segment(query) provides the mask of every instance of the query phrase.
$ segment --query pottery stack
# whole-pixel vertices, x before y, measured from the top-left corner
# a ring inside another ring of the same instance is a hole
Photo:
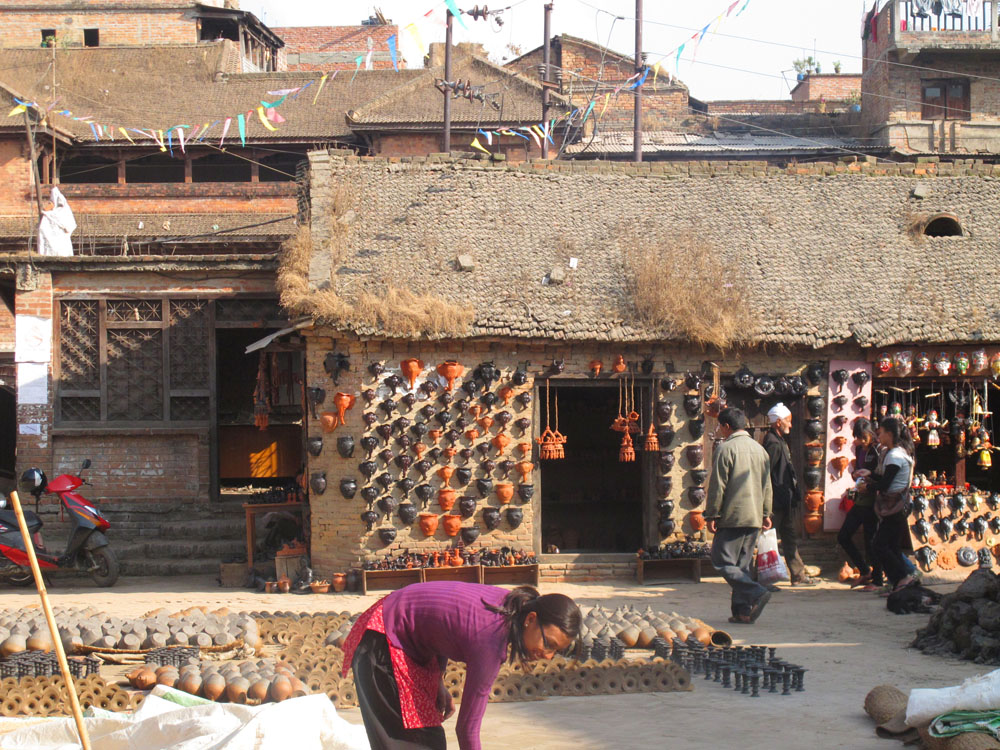
[[[709,643],[714,629],[702,621],[673,612],[669,613],[654,611],[648,605],[642,612],[631,606],[621,606],[612,610],[597,605],[584,614],[580,639],[585,648],[615,638],[621,640],[627,648],[652,648],[652,640],[659,636],[669,642],[676,638],[685,640],[692,634],[705,644]]]

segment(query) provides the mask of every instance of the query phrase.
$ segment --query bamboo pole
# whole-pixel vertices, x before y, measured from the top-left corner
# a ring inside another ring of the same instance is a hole
[[[11,499],[32,571],[50,632],[53,644],[64,680],[83,750],[91,750],[89,738],[84,724],[82,712],[76,692],[76,685],[68,664],[60,635],[52,612],[43,578],[38,563],[33,544],[23,513],[17,492],[13,491],[8,495]]]

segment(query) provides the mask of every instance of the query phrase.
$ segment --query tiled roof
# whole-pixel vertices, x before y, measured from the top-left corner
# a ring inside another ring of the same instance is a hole
[[[111,214],[76,214],[77,228],[73,235],[74,243],[86,244],[89,240],[108,241],[120,241],[126,238],[130,241],[143,242],[173,240],[203,243],[218,243],[262,241],[271,243],[285,239],[295,232],[295,217],[285,214],[248,213],[232,214],[188,214],[134,213],[129,215]],[[0,240],[19,240],[35,236],[37,229],[35,218],[26,216],[0,216]]]
[[[625,260],[616,240],[636,225],[666,246],[681,233],[695,234],[711,249],[719,267],[734,269],[747,283],[750,301],[761,322],[753,342],[820,347],[853,339],[866,347],[908,342],[1000,341],[1000,284],[995,217],[1000,214],[1000,179],[979,176],[914,178],[915,164],[894,168],[911,176],[876,175],[894,165],[825,164],[779,171],[761,162],[691,163],[685,176],[673,177],[682,167],[676,164],[534,163],[515,168],[490,166],[488,162],[353,160],[312,154],[313,235],[330,221],[329,197],[333,183],[348,187],[355,213],[348,248],[335,268],[328,254],[317,250],[311,258],[310,282],[315,289],[331,284],[346,299],[362,290],[378,293],[386,283],[405,283],[416,293],[431,293],[473,308],[476,318],[469,336],[590,340],[649,341],[677,337],[673,331],[644,329],[630,306]],[[964,238],[912,238],[907,230],[916,217],[952,212],[964,226]],[[469,274],[456,269],[455,258],[464,253],[472,254],[476,268]],[[552,269],[562,269],[567,279],[560,286],[542,283]],[[355,330],[362,335],[382,336],[379,330]],[[857,169],[858,173],[828,174],[839,169]],[[912,195],[918,184],[927,197]]]
[[[864,149],[863,144],[852,139],[824,137],[800,137],[792,135],[776,135],[709,133],[702,134],[670,131],[648,131],[643,133],[643,153],[697,153],[782,152],[823,151],[853,153]],[[631,130],[599,133],[592,139],[585,137],[565,149],[566,154],[589,153],[633,153],[633,134]]]

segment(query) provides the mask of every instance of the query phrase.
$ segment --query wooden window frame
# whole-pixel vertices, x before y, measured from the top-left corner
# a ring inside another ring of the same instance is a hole
[[[970,83],[968,79],[959,78],[949,79],[922,79],[921,84],[921,101],[922,105],[921,120],[971,120],[971,110]],[[940,88],[940,95],[932,100],[928,99],[927,91],[931,88]],[[952,92],[953,87],[960,87],[961,91],[958,95]]]

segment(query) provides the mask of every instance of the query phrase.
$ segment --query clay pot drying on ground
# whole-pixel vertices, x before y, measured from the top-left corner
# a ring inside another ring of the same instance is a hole
[[[530,484],[520,484],[517,489],[518,495],[522,502],[529,502],[533,498],[535,487]]]
[[[695,486],[703,486],[707,478],[707,470],[703,469],[695,469],[690,471],[690,475],[692,482]]]
[[[388,546],[396,539],[397,531],[395,527],[381,527],[378,531],[378,535],[383,545],[384,546]]]
[[[446,488],[441,488],[438,493],[438,502],[443,511],[448,512],[453,507],[457,497],[457,493],[454,489]]]
[[[366,526],[369,532],[373,529],[374,525],[378,520],[378,514],[372,510],[366,510],[361,515],[361,520]]]
[[[340,479],[340,492],[345,499],[351,499],[355,497],[358,487],[356,480],[348,477]]]
[[[444,529],[447,536],[452,537],[456,536],[459,533],[463,519],[461,515],[445,515],[443,518]]]
[[[496,508],[492,507],[488,507],[483,510],[483,521],[488,530],[494,530],[499,526],[501,518],[500,511]]]
[[[693,510],[688,513],[688,522],[693,532],[697,533],[698,532],[705,528],[706,523],[701,510]]]
[[[809,514],[804,517],[803,522],[805,532],[811,535],[819,533],[822,531],[823,521],[823,515],[816,513],[818,514]]]
[[[824,496],[823,491],[816,489],[805,492],[804,503],[807,511],[811,513],[816,513],[820,511],[824,503]]]
[[[355,449],[355,442],[353,436],[349,435],[338,437],[337,444],[337,450],[341,457],[346,459],[352,457]]]
[[[455,379],[462,376],[465,368],[456,361],[450,360],[442,363],[437,366],[437,371],[440,376],[446,380],[446,391],[452,391]]]
[[[420,513],[419,518],[419,525],[422,532],[425,536],[433,536],[438,526],[439,518],[436,514],[428,513]]]
[[[343,573],[334,573],[331,577],[331,584],[335,592],[340,593],[344,591],[347,587],[347,575]]]
[[[397,514],[403,524],[409,526],[416,520],[418,512],[415,506],[409,502],[404,502],[398,507]]]
[[[513,484],[507,483],[498,483],[496,486],[496,494],[498,499],[501,504],[508,504],[512,499],[514,492],[514,488]]]
[[[705,424],[704,416],[699,418],[689,420],[688,425],[689,431],[693,439],[697,440],[701,439],[704,434]]]
[[[312,472],[310,479],[310,487],[316,494],[321,495],[325,492],[327,485],[326,475],[325,471]]]
[[[672,478],[669,476],[664,476],[657,479],[656,487],[658,495],[665,498],[671,493],[672,487]]]
[[[523,520],[523,511],[517,507],[510,507],[506,509],[506,516],[508,524],[511,529],[517,529],[521,524]]]
[[[833,470],[833,474],[838,478],[842,477],[844,472],[848,465],[850,460],[847,456],[836,456],[830,462]]]
[[[696,507],[704,503],[706,498],[706,490],[701,487],[688,487],[688,493],[689,501]]]
[[[307,440],[307,451],[314,457],[318,457],[322,450],[323,442],[323,438],[319,436],[315,437],[309,437]]]
[[[212,673],[207,676],[201,684],[202,696],[208,700],[215,701],[219,699],[225,691],[226,687],[226,682],[224,677],[218,673]]]
[[[461,528],[461,536],[463,541],[466,545],[470,545],[478,539],[480,535],[480,530],[478,526],[472,525],[474,526],[465,527]]]
[[[463,517],[468,518],[472,517],[475,512],[477,504],[476,498],[468,495],[463,495],[458,502],[458,507],[459,511]]]
[[[689,464],[694,467],[699,466],[702,462],[704,455],[704,447],[700,444],[690,444],[685,449],[685,456]]]

